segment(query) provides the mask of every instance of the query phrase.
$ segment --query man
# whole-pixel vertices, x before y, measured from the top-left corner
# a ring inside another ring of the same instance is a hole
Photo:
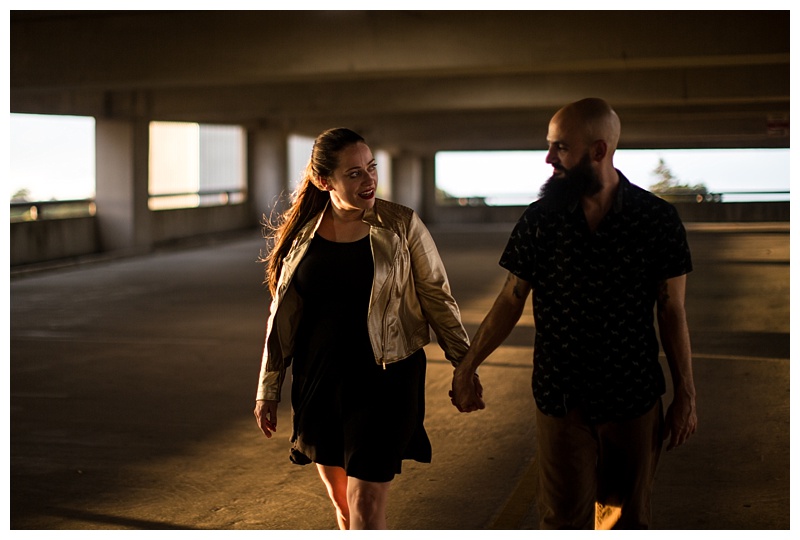
[[[690,342],[684,307],[686,275],[693,268],[683,226],[673,206],[631,183],[612,164],[620,133],[620,119],[603,99],[589,98],[567,105],[554,115],[549,125],[547,163],[553,166],[553,175],[543,187],[540,199],[529,206],[515,227],[499,264],[509,271],[506,282],[473,339],[471,348],[453,375],[453,404],[464,413],[484,408],[481,384],[475,376],[478,366],[505,340],[519,319],[531,292],[536,330],[533,379],[540,474],[539,507],[541,528],[649,528],[652,485],[663,440],[668,440],[667,450],[677,447],[695,432],[697,422]],[[671,373],[675,396],[664,417],[660,398],[666,390],[654,320],[654,305],[662,345]]]

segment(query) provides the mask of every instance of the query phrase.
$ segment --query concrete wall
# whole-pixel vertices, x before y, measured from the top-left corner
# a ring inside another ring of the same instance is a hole
[[[684,222],[790,222],[790,202],[760,202],[758,203],[676,203],[675,205]]]
[[[10,223],[10,265],[16,266],[95,254],[102,251],[98,235],[97,224],[94,218],[75,218],[68,219]],[[150,221],[153,245],[193,237],[252,228],[259,225],[247,204],[159,211],[151,212]],[[759,203],[713,203],[705,204],[677,203],[676,207],[685,222],[789,222],[790,206],[788,202]],[[453,207],[437,206],[433,214],[426,219],[427,224],[446,226],[515,223],[524,210],[524,206],[496,207],[481,206]]]
[[[154,245],[161,243],[198,236],[245,229],[256,225],[246,204],[237,204],[237,205],[165,210],[152,212],[151,220]]]
[[[10,266],[16,266],[94,254],[100,251],[96,220],[92,217],[76,218],[10,223]]]
[[[150,213],[152,245],[118,249],[104,249],[101,245],[97,217],[58,219],[27,222],[10,223],[10,266],[16,266],[55,261],[103,253],[107,254],[140,252],[146,251],[159,244],[177,240],[256,227],[257,223],[246,204],[154,211]]]

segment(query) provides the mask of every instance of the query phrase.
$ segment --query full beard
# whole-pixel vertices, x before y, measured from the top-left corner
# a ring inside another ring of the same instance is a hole
[[[563,169],[563,176],[554,175],[549,178],[541,188],[539,194],[541,203],[550,209],[563,209],[579,202],[582,197],[594,195],[599,192],[602,187],[598,176],[592,168],[588,153],[582,158],[578,164],[568,170]]]

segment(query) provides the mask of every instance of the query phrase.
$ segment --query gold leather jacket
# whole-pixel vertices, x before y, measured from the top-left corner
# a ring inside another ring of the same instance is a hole
[[[429,231],[412,209],[377,198],[372,209],[366,211],[362,221],[370,225],[370,241],[374,263],[374,276],[368,312],[368,330],[376,363],[384,366],[406,358],[430,342],[430,324],[447,359],[455,366],[462,360],[469,346],[469,339],[461,321],[459,309],[451,293],[445,269]],[[280,400],[280,393],[286,370],[292,361],[295,333],[302,314],[302,300],[293,285],[292,278],[322,220],[322,213],[301,229],[284,261],[274,297],[270,307],[256,400]]]

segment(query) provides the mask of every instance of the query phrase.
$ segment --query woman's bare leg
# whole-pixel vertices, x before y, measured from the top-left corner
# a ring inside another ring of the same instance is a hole
[[[365,481],[349,476],[347,486],[347,499],[351,514],[351,520],[350,525],[352,529],[369,529],[373,530],[386,529],[386,509],[390,482],[381,483]]]
[[[340,467],[328,466],[316,464],[321,478],[327,489],[330,498],[336,511],[337,521],[340,530],[348,530],[350,527],[350,514],[348,502],[348,478],[344,469]]]

